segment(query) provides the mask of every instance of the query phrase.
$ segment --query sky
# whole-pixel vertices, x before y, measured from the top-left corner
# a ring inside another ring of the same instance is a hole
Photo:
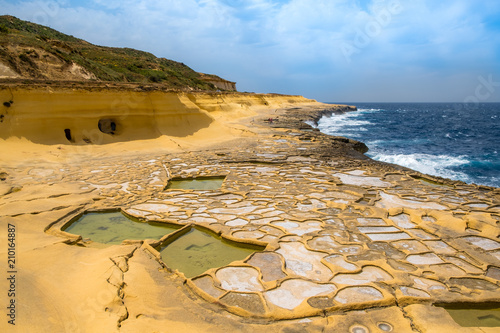
[[[12,1],[0,0],[0,15],[8,14],[36,23],[42,24],[98,45],[135,48],[187,64],[196,71],[218,75],[236,83],[239,91],[301,95],[324,102],[456,102],[461,103],[500,102],[500,0],[242,0],[42,0]]]

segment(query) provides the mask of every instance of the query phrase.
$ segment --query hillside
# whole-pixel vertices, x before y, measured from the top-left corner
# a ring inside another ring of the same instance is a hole
[[[12,16],[0,16],[0,78],[19,79],[78,81],[98,81],[131,82],[160,84],[169,89],[196,90],[236,90],[234,82],[225,80],[215,75],[207,75],[199,73],[182,63],[163,58],[158,58],[150,53],[129,48],[120,48],[97,46],[75,37],[57,31],[48,27],[21,20]]]

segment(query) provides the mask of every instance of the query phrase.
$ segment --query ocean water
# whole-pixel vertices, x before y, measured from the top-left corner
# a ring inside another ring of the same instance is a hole
[[[374,159],[400,165],[431,175],[477,184],[500,187],[500,103],[486,103],[473,106],[447,103],[344,103],[358,106],[358,111],[321,118],[317,127],[326,134],[348,137],[364,142],[370,148],[366,155]]]

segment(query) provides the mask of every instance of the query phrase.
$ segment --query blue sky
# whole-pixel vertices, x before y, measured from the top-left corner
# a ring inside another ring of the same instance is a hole
[[[25,20],[43,24],[99,45],[137,48],[164,57],[185,63],[197,71],[216,74],[236,82],[238,90],[243,91],[297,94],[327,102],[462,102],[467,101],[500,102],[500,1],[494,0],[248,0],[95,0],[86,1],[64,0],[10,1],[0,0],[0,14],[10,14]]]

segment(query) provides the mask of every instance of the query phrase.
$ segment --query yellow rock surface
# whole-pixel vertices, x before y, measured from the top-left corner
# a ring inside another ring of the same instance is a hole
[[[0,224],[3,240],[9,227],[15,226],[16,286],[16,330],[31,332],[288,332],[442,332],[446,330],[488,332],[486,328],[460,328],[444,310],[431,307],[433,303],[500,302],[499,190],[454,182],[432,186],[413,177],[415,173],[364,158],[354,141],[327,136],[303,123],[321,114],[348,108],[318,103],[298,96],[143,91],[138,89],[21,87],[6,87],[0,91],[3,118],[0,124]],[[186,228],[161,239],[173,242],[192,226],[212,230],[227,240],[265,246],[265,250],[220,267],[213,267],[190,279],[161,261],[159,240],[126,240],[120,245],[107,246],[61,230],[83,211],[119,209],[144,221],[169,222]],[[225,176],[220,190],[165,189],[170,179]],[[13,331],[6,319],[1,321],[0,331]],[[0,280],[0,292],[10,289],[6,278]],[[0,246],[0,257],[7,258],[9,250],[7,246]]]

